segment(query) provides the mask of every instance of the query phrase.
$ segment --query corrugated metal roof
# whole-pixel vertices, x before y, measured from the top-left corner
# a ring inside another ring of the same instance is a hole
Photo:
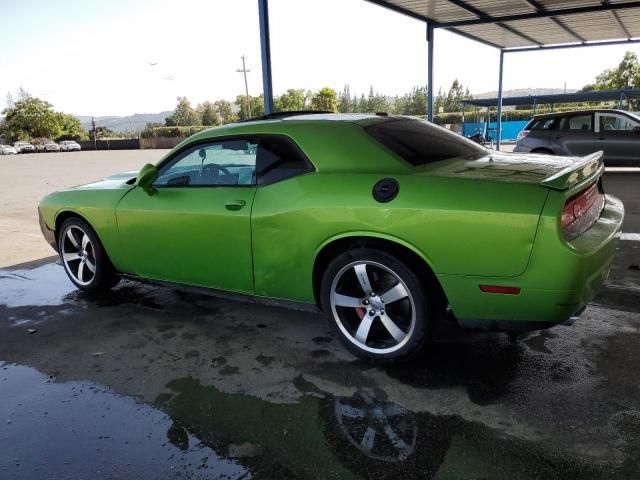
[[[616,101],[620,99],[640,99],[640,89],[623,89],[619,90],[596,91],[582,92],[577,92],[565,94],[554,94],[506,97],[502,99],[502,106],[518,106],[538,104],[550,104],[573,103],[603,101]],[[473,99],[463,100],[462,103],[481,107],[492,107],[496,106],[498,102],[498,98],[485,98],[483,99]]]
[[[620,40],[640,40],[640,1],[616,0],[368,0],[371,2],[428,22],[439,28],[446,28],[497,48],[510,49],[550,46]]]

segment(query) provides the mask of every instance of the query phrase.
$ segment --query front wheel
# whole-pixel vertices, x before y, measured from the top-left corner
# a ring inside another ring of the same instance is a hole
[[[71,281],[81,290],[95,292],[109,289],[117,283],[119,278],[100,241],[91,227],[83,219],[73,217],[66,220],[62,225],[59,231],[58,244],[59,254],[66,272]]]
[[[321,289],[321,299],[322,307],[335,331],[349,350],[360,358],[386,363],[409,359],[421,350],[427,338],[430,313],[425,289],[416,274],[399,259],[385,252],[367,248],[359,248],[340,255],[330,263],[324,274]]]

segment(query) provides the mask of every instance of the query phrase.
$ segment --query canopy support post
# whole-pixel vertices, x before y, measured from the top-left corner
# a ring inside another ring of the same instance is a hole
[[[261,49],[262,72],[263,82],[264,111],[266,115],[273,113],[273,100],[272,77],[270,41],[269,24],[268,0],[258,0]]]
[[[502,104],[503,98],[503,78],[504,56],[504,50],[502,49],[500,50],[499,71],[498,100],[497,109],[496,141],[496,150],[499,151],[501,143]]]
[[[427,27],[428,55],[428,66],[427,89],[427,119],[429,122],[433,122],[433,109],[434,105],[433,96],[433,73],[434,41],[434,28],[432,24],[428,22]]]

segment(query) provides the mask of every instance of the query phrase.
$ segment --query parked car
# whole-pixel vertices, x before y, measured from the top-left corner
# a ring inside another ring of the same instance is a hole
[[[60,149],[59,145],[54,142],[50,140],[44,140],[39,143],[37,147],[38,152],[49,152],[51,151],[56,152],[60,151]]]
[[[59,141],[59,146],[61,151],[81,151],[81,147],[77,142],[70,140]]]
[[[0,155],[18,154],[16,153],[18,153],[14,147],[10,145],[1,145],[0,143]]]
[[[16,149],[17,153],[32,153],[36,151],[36,148],[31,144],[27,142],[23,141],[19,141],[14,143],[14,148]]]
[[[606,278],[614,256],[624,215],[623,203],[602,191],[602,153],[574,158],[496,153],[445,129],[414,118],[385,115],[297,114],[272,114],[255,121],[225,125],[195,134],[169,152],[156,165],[146,164],[137,175],[129,172],[46,196],[39,205],[41,232],[59,254],[69,279],[82,291],[108,290],[123,276],[166,283],[204,292],[216,292],[324,311],[338,336],[354,354],[384,362],[407,358],[422,349],[435,323],[453,315],[461,326],[489,329],[539,329],[575,320]]]
[[[600,150],[604,152],[604,163],[620,165],[640,163],[640,117],[632,113],[619,110],[584,110],[540,115],[536,115],[519,134],[514,152],[525,152],[575,156],[586,155]]]

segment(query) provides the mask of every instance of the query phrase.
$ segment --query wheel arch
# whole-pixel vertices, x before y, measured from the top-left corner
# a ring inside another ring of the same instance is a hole
[[[68,218],[76,217],[87,223],[92,230],[95,235],[102,242],[98,233],[90,221],[83,215],[77,211],[72,209],[63,209],[56,213],[54,220],[54,231],[56,242],[56,246],[58,242],[59,232],[62,225]]]
[[[543,154],[552,155],[556,155],[554,151],[550,148],[546,147],[538,147],[540,148],[535,148],[531,150],[531,153]]]
[[[318,249],[316,253],[312,273],[312,283],[314,298],[317,306],[321,307],[320,290],[323,275],[329,263],[341,253],[350,249],[361,247],[377,249],[392,254],[405,263],[418,277],[425,286],[433,287],[442,301],[446,303],[446,296],[434,272],[431,260],[413,245],[395,237],[369,232],[352,232],[338,235],[326,240]]]

